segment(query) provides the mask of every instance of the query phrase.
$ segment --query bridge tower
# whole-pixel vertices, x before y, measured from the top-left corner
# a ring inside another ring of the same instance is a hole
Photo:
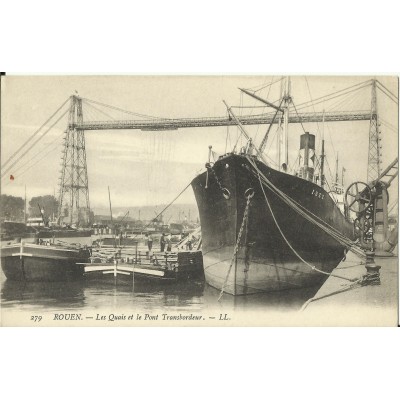
[[[368,158],[367,181],[370,182],[375,180],[381,175],[381,140],[379,126],[377,105],[376,86],[376,81],[374,78],[372,82],[371,93],[371,112],[369,134],[369,147]]]
[[[59,223],[63,222],[71,225],[86,226],[90,224],[90,210],[87,167],[84,130],[77,129],[77,124],[83,124],[82,101],[81,97],[71,95],[68,123],[64,138],[64,146],[62,158],[62,168],[60,172],[59,193],[59,206],[58,213]]]

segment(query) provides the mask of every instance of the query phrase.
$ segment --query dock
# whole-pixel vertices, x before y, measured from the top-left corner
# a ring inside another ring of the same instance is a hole
[[[398,326],[398,302],[399,296],[398,287],[399,283],[398,272],[398,256],[375,256],[374,261],[376,265],[380,266],[378,279],[368,280],[366,265],[364,261],[354,255],[349,253],[344,261],[339,264],[315,295],[302,306],[302,313],[304,317],[318,318],[318,325],[377,326]]]

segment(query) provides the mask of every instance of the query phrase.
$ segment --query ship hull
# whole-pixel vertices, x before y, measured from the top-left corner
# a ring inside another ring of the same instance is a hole
[[[89,261],[90,253],[88,250],[80,249],[68,249],[56,246],[47,246],[24,243],[1,247],[1,267],[7,279],[15,281],[49,282],[54,281],[72,281],[82,279],[84,272],[84,267],[78,263],[84,263]]]
[[[309,264],[327,273],[331,272],[344,256],[344,247],[320,228],[307,220],[286,204],[271,190],[264,187],[265,195],[262,190],[258,177],[247,158],[239,155],[228,155],[217,161],[213,167],[214,172],[204,173],[193,180],[192,184],[199,210],[202,230],[202,243],[205,278],[210,285],[233,295],[242,295],[305,287],[323,283],[328,276],[314,270],[300,259],[299,256]],[[254,160],[258,168],[269,181],[292,199],[347,237],[353,238],[353,227],[344,217],[329,195],[320,187],[309,181],[274,170],[259,161]],[[243,223],[247,200],[245,194],[248,189],[253,189],[246,193],[254,191],[254,195],[250,200],[247,220]],[[244,224],[237,254],[234,258],[234,250],[242,224]],[[228,199],[224,197],[221,187],[228,189],[230,195]],[[265,197],[269,200],[271,211],[268,206]]]
[[[92,244],[92,230],[86,229],[79,230],[73,229],[56,229],[39,227],[39,229],[32,232],[33,228],[20,223],[21,228],[19,232],[7,232],[7,226],[5,227],[5,231],[1,239],[1,243],[5,245],[19,242],[22,240],[26,243],[30,243],[34,244],[42,241],[46,241],[58,244],[74,244],[78,243],[82,245],[91,246]]]

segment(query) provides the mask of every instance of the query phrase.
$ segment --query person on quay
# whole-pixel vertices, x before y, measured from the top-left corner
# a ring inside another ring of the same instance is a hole
[[[171,252],[172,250],[172,238],[171,234],[169,234],[166,241],[167,245],[167,252]]]
[[[160,238],[160,251],[163,252],[164,252],[166,241],[165,237],[165,233],[162,233],[161,237]]]
[[[153,243],[153,239],[151,234],[148,234],[147,237],[148,244],[148,248],[149,252],[151,252]]]

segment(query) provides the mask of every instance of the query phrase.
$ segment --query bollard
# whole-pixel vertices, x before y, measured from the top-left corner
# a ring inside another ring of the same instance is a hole
[[[375,255],[375,251],[367,251],[365,252],[366,256],[366,260],[365,267],[367,271],[367,275],[364,275],[362,285],[380,285],[380,274],[379,270],[381,269],[381,266],[375,264],[375,260],[374,259]]]

